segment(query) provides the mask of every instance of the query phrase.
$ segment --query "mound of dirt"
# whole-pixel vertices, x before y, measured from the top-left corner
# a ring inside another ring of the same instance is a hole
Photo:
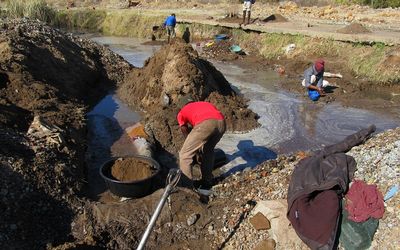
[[[0,246],[9,246],[11,241],[14,248],[25,249],[40,249],[53,242],[60,242],[69,238],[71,221],[81,205],[76,195],[82,190],[84,177],[84,160],[86,131],[85,112],[91,104],[98,100],[112,88],[117,86],[131,66],[111,51],[90,41],[60,32],[39,22],[24,19],[20,20],[0,20],[0,145],[0,177],[2,181],[0,196],[2,220],[0,227]],[[37,129],[28,129],[36,116]]]
[[[285,22],[289,21],[283,16],[279,14],[273,14],[271,15],[261,21],[265,22]]]
[[[371,33],[371,31],[370,30],[366,28],[362,25],[358,23],[352,23],[349,25],[344,27],[337,30],[336,32],[346,34],[358,34],[367,33]]]
[[[152,175],[152,171],[151,167],[148,162],[143,161],[135,158],[126,158],[124,159],[118,159],[116,160],[111,168],[111,173],[114,178],[120,181],[133,181],[146,179]]]
[[[209,62],[199,57],[196,51],[189,45],[179,40],[172,44],[164,46],[152,57],[147,60],[143,68],[139,69],[134,69],[127,77],[124,84],[117,91],[121,99],[130,105],[137,107],[141,107],[146,113],[146,130],[154,140],[154,145],[158,145],[170,152],[177,153],[183,142],[183,137],[180,132],[176,119],[176,115],[180,108],[177,104],[182,97],[189,94],[196,100],[209,100],[221,110],[226,118],[228,130],[233,130],[246,131],[254,128],[258,126],[257,115],[247,108],[246,101],[232,90],[229,83],[219,71]]]

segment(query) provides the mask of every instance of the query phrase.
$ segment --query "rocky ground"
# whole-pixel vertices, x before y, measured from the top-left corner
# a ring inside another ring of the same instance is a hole
[[[281,156],[277,160],[265,162],[254,169],[250,171],[234,175],[225,180],[220,184],[213,188],[215,197],[222,198],[233,199],[243,204],[247,201],[252,201],[256,203],[263,200],[267,200],[286,199],[286,193],[290,180],[291,174],[298,160],[310,153],[299,152],[298,154],[290,156]],[[354,179],[363,180],[369,184],[375,184],[384,195],[392,185],[399,183],[400,160],[399,156],[400,150],[399,146],[400,140],[400,129],[398,128],[374,136],[363,144],[355,147],[347,153],[354,157],[357,163],[357,169]],[[372,244],[372,249],[396,249],[399,244],[398,233],[399,235],[398,225],[400,221],[399,215],[400,203],[400,197],[399,194],[385,203],[386,209],[384,217],[379,222],[379,227]],[[226,245],[231,247],[230,249],[252,249],[263,240],[270,237],[267,231],[257,231],[252,225],[249,220],[254,214],[250,215],[246,214],[246,219],[236,228],[233,236]],[[228,205],[222,211],[221,218],[227,218],[225,222],[228,228],[230,224],[229,220],[240,216],[243,211],[234,211],[236,210]],[[228,233],[223,230],[216,233],[222,238],[227,237]],[[277,249],[286,249],[280,245],[277,241]],[[229,231],[234,230],[231,226]]]
[[[189,93],[200,99],[205,99],[215,103],[226,113],[231,130],[246,130],[257,126],[256,115],[247,109],[245,100],[234,94],[227,81],[210,63],[203,59],[189,46],[179,42],[166,46],[157,54],[147,61],[144,69],[136,69],[106,48],[81,38],[66,34],[35,21],[21,20],[0,20],[0,58],[0,143],[7,146],[0,148],[0,211],[3,222],[0,226],[0,245],[2,249],[72,249],[88,247],[112,249],[124,249],[135,248],[164,189],[159,189],[147,197],[118,202],[102,203],[88,199],[83,194],[86,187],[85,168],[86,121],[85,116],[87,110],[111,89],[118,88],[119,95],[131,105],[140,103],[145,113],[152,114],[161,120],[147,119],[159,148],[174,153],[179,145],[168,145],[171,140],[180,140],[172,134],[177,124],[172,124],[179,97]],[[271,237],[270,231],[257,231],[248,220],[253,216],[253,209],[260,201],[268,199],[285,199],[291,174],[297,162],[312,152],[300,152],[263,163],[253,169],[227,177],[215,186],[208,202],[189,190],[179,188],[171,196],[170,200],[165,206],[147,245],[148,249],[213,249],[252,249]],[[352,149],[349,153],[356,159],[358,166],[356,177],[378,185],[380,191],[384,193],[399,180],[400,130],[396,129],[376,135],[365,143]],[[381,220],[373,245],[393,250],[398,244],[400,199],[398,195],[386,202],[385,217]],[[275,248],[286,249],[278,240]],[[243,119],[250,122],[240,124]]]

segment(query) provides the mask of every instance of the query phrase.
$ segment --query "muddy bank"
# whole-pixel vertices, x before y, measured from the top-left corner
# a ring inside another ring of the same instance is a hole
[[[349,71],[349,69],[340,62],[343,61],[339,58],[325,57],[325,72],[340,73],[344,78],[335,78],[325,77],[324,79],[328,81],[330,86],[325,88],[326,95],[319,100],[324,103],[338,102],[345,106],[359,108],[366,108],[373,111],[381,111],[386,107],[400,106],[400,85],[396,84],[392,84],[380,85],[375,82],[359,78]],[[303,78],[304,70],[311,66],[314,62],[312,60],[300,58],[296,60],[289,58],[284,58],[278,61],[273,61],[271,66],[277,69],[283,69],[284,71],[280,85],[283,88],[307,99],[309,98],[305,93],[305,88],[300,84]],[[396,64],[387,64],[387,67],[395,70]]]
[[[11,241],[14,248],[44,248],[46,244],[57,244],[70,238],[70,225],[75,215],[79,213],[81,204],[77,196],[84,187],[85,172],[84,159],[86,130],[85,111],[110,89],[118,85],[124,73],[132,67],[120,57],[109,50],[90,41],[68,35],[37,22],[24,20],[0,20],[0,128],[1,137],[0,160],[0,175],[2,180],[0,196],[2,203],[0,208],[3,220],[0,227],[0,246],[10,246]]]
[[[134,69],[127,77],[123,86],[118,89],[118,93],[122,100],[134,107],[140,107],[145,111],[146,127],[147,131],[154,140],[154,144],[158,145],[172,153],[177,153],[184,139],[180,132],[176,119],[176,115],[181,107],[179,107],[179,102],[183,96],[191,95],[195,100],[206,100],[211,102],[219,108],[226,118],[228,130],[233,131],[248,131],[258,126],[257,119],[257,115],[247,108],[246,100],[242,97],[237,95],[230,86],[228,82],[224,77],[212,64],[205,60],[200,58],[195,50],[189,45],[177,39],[172,45],[166,45],[159,50],[155,55],[147,60],[143,68],[139,69]]]
[[[322,57],[325,61],[325,71],[342,75],[342,78],[324,77],[331,84],[326,89],[326,94],[318,102],[329,103],[337,102],[345,106],[359,108],[365,108],[369,110],[381,112],[386,107],[400,106],[400,85],[395,82],[391,84],[378,84],[374,81],[369,80],[355,75],[353,71],[343,63],[343,58],[338,55]],[[301,84],[303,77],[304,71],[313,64],[315,60],[319,58],[316,54],[311,54],[308,58],[296,49],[275,59],[267,60],[256,54],[253,47],[243,46],[243,50],[250,55],[237,55],[229,50],[230,45],[237,44],[235,39],[218,43],[202,50],[200,55],[205,58],[229,62],[231,61],[250,71],[274,70],[281,78],[276,83],[282,88],[308,100],[308,96],[305,93],[305,89]],[[400,56],[399,48],[393,48],[385,54],[384,61],[381,62],[379,67],[385,67],[387,71],[398,72]],[[389,115],[399,115],[395,113]]]

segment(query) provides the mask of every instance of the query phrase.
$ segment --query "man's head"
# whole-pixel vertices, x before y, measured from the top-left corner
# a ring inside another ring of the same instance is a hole
[[[175,17],[175,14],[173,13],[170,15]]]
[[[324,65],[325,63],[323,59],[319,59],[315,61],[314,66],[317,72],[319,73],[323,71],[324,71]]]

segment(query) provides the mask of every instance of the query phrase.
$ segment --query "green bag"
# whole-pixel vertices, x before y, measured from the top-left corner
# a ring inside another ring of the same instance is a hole
[[[368,249],[371,245],[372,240],[375,233],[377,229],[379,223],[379,219],[369,218],[366,222],[358,223],[348,219],[348,215],[347,211],[343,208],[342,216],[339,242],[342,247],[347,250],[359,250]]]

